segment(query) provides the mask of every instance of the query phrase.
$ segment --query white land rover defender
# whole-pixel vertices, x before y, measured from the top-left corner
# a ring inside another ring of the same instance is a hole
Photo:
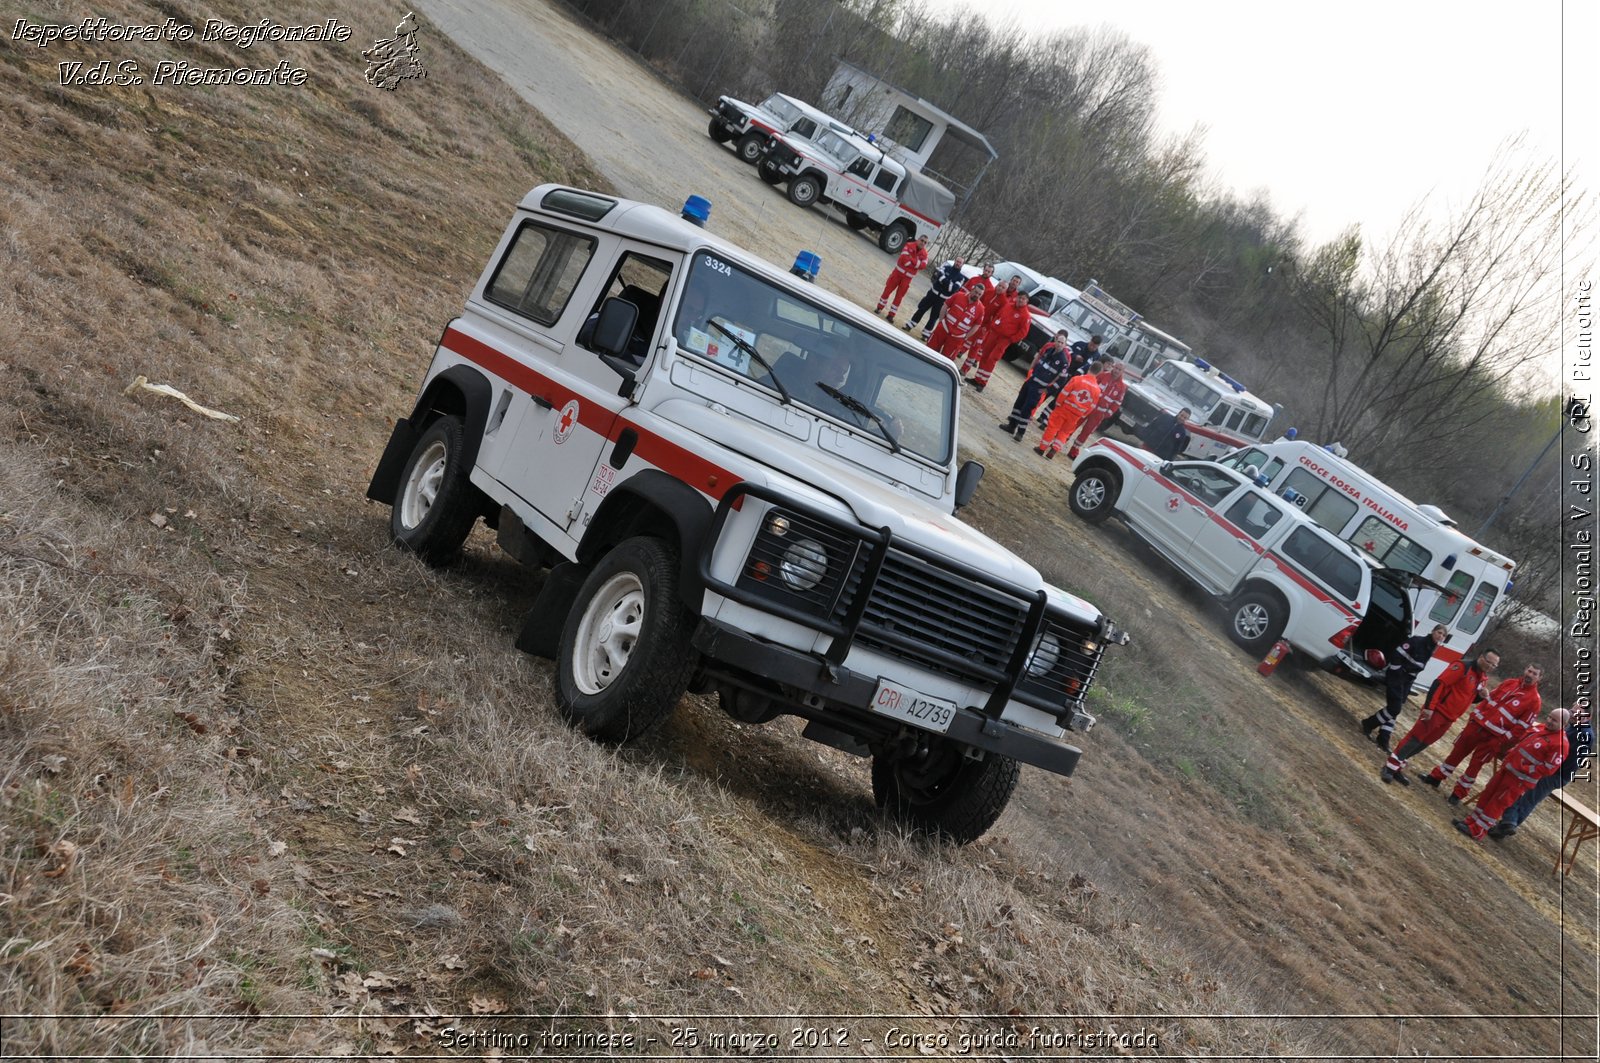
[[[753,165],[757,163],[771,137],[791,132],[800,137],[813,138],[826,129],[849,133],[849,127],[826,113],[796,98],[775,92],[760,104],[751,104],[726,96],[719,96],[717,107],[710,109],[708,135],[719,144],[732,142],[739,159]]]
[[[1022,761],[1065,776],[1081,756],[1065,734],[1094,724],[1083,705],[1106,645],[1128,641],[1094,606],[1045,583],[1030,565],[953,517],[977,486],[983,467],[956,461],[957,381],[952,366],[856,308],[656,207],[547,184],[526,195],[460,315],[446,327],[411,413],[397,423],[367,493],[390,506],[393,540],[433,563],[451,558],[481,516],[496,530],[499,546],[529,565],[552,566],[516,644],[555,661],[558,710],[600,740],[625,741],[661,723],[687,689],[718,692],[723,710],[746,723],[792,714],[808,720],[805,736],[871,758],[874,797],[919,828],[965,842],[980,836],[1006,806]]]

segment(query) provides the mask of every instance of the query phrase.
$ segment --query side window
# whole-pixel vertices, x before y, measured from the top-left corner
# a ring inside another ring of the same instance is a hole
[[[1240,482],[1218,469],[1213,462],[1199,466],[1191,465],[1175,467],[1170,475],[1171,479],[1208,506],[1214,506],[1239,486]]]
[[[898,179],[897,175],[888,169],[880,169],[873,180],[873,184],[878,188],[886,192],[894,193]]]
[[[796,121],[792,127],[792,131],[799,135],[808,139],[813,138],[816,132],[816,124],[811,118],[801,118]]]
[[[615,297],[631,303],[638,308],[639,313],[634,332],[629,341],[627,353],[641,361],[647,354],[661,314],[662,303],[672,275],[672,263],[630,251],[622,255],[605,289],[590,311],[590,320],[596,315],[605,299]],[[588,321],[579,335],[579,344],[589,347]]]
[[[1225,518],[1252,538],[1258,540],[1282,518],[1283,513],[1257,492],[1249,491],[1227,509]]]
[[[1473,594],[1461,619],[1460,628],[1468,634],[1475,634],[1480,630],[1488,616],[1497,595],[1497,588],[1486,582],[1481,582]]]
[[[1448,625],[1452,622],[1459,611],[1466,594],[1472,583],[1472,577],[1466,573],[1458,571],[1453,573],[1446,585],[1444,590],[1430,610],[1429,617],[1431,621]]]
[[[872,168],[871,160],[864,156],[859,157],[848,166],[847,172],[855,176],[866,178],[870,175]]]
[[[552,325],[559,319],[594,251],[595,241],[590,238],[529,221],[521,226],[487,286],[486,295],[489,300],[544,325]]]
[[[1252,438],[1261,438],[1268,423],[1268,418],[1260,414],[1252,413],[1246,419],[1242,430],[1244,434]]]
[[[1227,418],[1226,428],[1230,430],[1238,430],[1243,423],[1246,416],[1246,411],[1241,408],[1234,408]]]
[[[1353,545],[1373,556],[1387,567],[1418,573],[1425,572],[1432,559],[1429,551],[1378,517],[1374,516],[1365,519],[1349,537]]]
[[[1312,529],[1304,526],[1290,534],[1281,547],[1281,553],[1297,566],[1335,592],[1348,602],[1356,602],[1361,586],[1361,566],[1357,561]]]
[[[1295,502],[1319,525],[1336,533],[1340,532],[1357,512],[1358,504],[1307,470],[1297,469],[1286,478],[1285,488],[1294,490],[1304,500]]]

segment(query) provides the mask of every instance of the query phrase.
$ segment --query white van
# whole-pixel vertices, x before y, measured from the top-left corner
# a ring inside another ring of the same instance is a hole
[[[1241,448],[1221,459],[1220,464],[1243,472],[1252,468],[1276,495],[1291,491],[1293,500],[1308,516],[1385,567],[1413,573],[1420,579],[1411,594],[1417,631],[1443,623],[1450,633],[1416,681],[1417,689],[1425,689],[1448,664],[1467,654],[1498,601],[1512,586],[1515,562],[1468,537],[1441,508],[1414,502],[1334,450],[1305,441],[1282,439]]]

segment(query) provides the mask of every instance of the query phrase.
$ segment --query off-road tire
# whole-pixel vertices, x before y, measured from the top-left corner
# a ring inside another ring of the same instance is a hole
[[[729,132],[720,120],[716,118],[712,118],[709,123],[708,134],[713,141],[719,144],[725,144],[733,138],[733,134]]]
[[[1078,473],[1069,492],[1069,507],[1075,515],[1089,523],[1101,523],[1112,515],[1118,493],[1117,485],[1109,473],[1102,469],[1089,469]]]
[[[753,165],[757,164],[765,148],[767,138],[762,134],[755,132],[750,132],[740,137],[736,144],[736,151],[739,157],[743,162]]]
[[[465,459],[465,432],[461,418],[447,415],[436,420],[418,440],[404,466],[391,508],[390,540],[432,565],[444,564],[457,555],[483,508],[483,495],[470,481]]]
[[[1287,622],[1287,606],[1278,595],[1263,590],[1244,593],[1228,605],[1228,634],[1236,644],[1255,654],[1264,654],[1281,636]]]
[[[821,185],[817,178],[810,174],[803,174],[789,179],[787,190],[787,195],[790,201],[797,206],[804,208],[810,208],[818,202],[821,196]]]
[[[897,255],[912,236],[909,229],[903,222],[897,222],[884,228],[880,233],[878,242],[881,249],[889,254]]]
[[[981,761],[965,757],[960,746],[946,739],[932,739],[924,763],[919,765],[906,758],[883,753],[874,755],[871,772],[875,803],[915,830],[961,845],[967,844],[982,836],[1001,815],[1017,785],[1020,771],[1016,760],[988,752]]]
[[[860,211],[852,210],[845,211],[845,218],[847,226],[853,230],[858,231],[866,227],[870,220],[866,214]]]
[[[621,743],[646,734],[666,719],[685,691],[696,665],[690,641],[690,621],[676,593],[680,563],[674,547],[655,537],[635,537],[618,544],[599,560],[580,587],[563,627],[557,657],[557,706],[563,717],[584,733],[604,742]]]

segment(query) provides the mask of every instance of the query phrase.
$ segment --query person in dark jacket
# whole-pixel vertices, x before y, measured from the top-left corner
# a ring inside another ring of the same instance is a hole
[[[1140,438],[1157,457],[1163,460],[1172,460],[1183,453],[1191,438],[1186,426],[1192,411],[1186,406],[1175,414],[1163,414],[1152,420],[1139,434]]]
[[[1072,360],[1067,375],[1071,377],[1097,371],[1100,358],[1099,349],[1102,337],[1097,334],[1091,336],[1088,341],[1078,341],[1069,346]],[[1045,427],[1054,411],[1054,398],[1037,412],[1037,420],[1041,427]]]
[[[1443,644],[1449,634],[1445,625],[1439,624],[1427,635],[1416,635],[1399,644],[1388,657],[1385,672],[1386,702],[1384,708],[1361,721],[1363,733],[1377,743],[1383,751],[1388,752],[1395,724],[1416,679],[1431,659],[1436,646]]]
[[[1558,771],[1537,781],[1534,786],[1510,807],[1495,826],[1489,829],[1488,836],[1497,840],[1514,835],[1536,806],[1557,789],[1564,787],[1588,761],[1594,746],[1594,729],[1586,701],[1580,700],[1572,710],[1571,721],[1566,732],[1569,746],[1567,755]]]
[[[940,315],[945,301],[965,285],[963,272],[964,258],[957,256],[934,271],[931,280],[931,287],[918,304],[913,315],[903,329],[911,332],[926,313],[926,319],[921,338],[926,343]]]
[[[1033,361],[1007,420],[998,424],[1001,429],[1012,434],[1017,442],[1025,437],[1027,423],[1033,411],[1052,388],[1058,388],[1068,380],[1067,371],[1071,358],[1066,342],[1066,331],[1058,331],[1054,339],[1043,347]]]

